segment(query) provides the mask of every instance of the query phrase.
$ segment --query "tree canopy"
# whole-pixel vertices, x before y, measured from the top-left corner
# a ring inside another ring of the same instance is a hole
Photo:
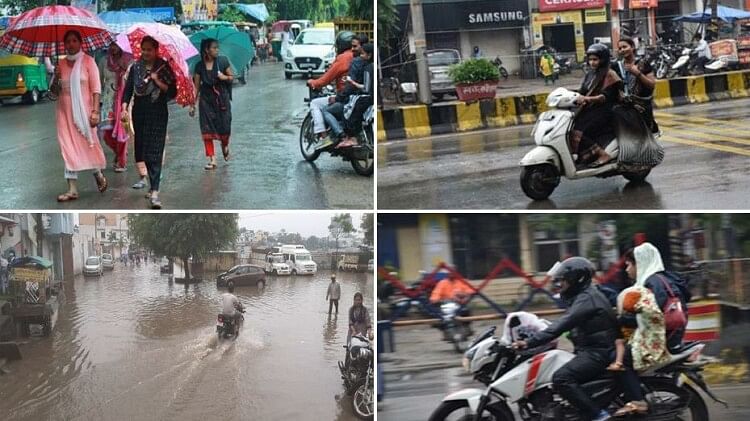
[[[128,219],[131,240],[140,246],[149,249],[157,255],[180,258],[186,266],[186,278],[190,278],[188,263],[189,258],[199,259],[207,257],[210,253],[219,251],[233,244],[237,238],[239,231],[237,214],[138,214],[130,215]]]

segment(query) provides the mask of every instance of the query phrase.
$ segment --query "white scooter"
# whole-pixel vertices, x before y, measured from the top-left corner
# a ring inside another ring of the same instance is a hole
[[[683,48],[681,56],[677,60],[672,66],[671,69],[673,72],[673,74],[678,74],[681,76],[687,76],[689,73],[690,64],[689,64],[693,51],[691,48]]]
[[[564,88],[558,88],[549,94],[546,102],[550,110],[540,115],[531,134],[537,146],[527,153],[520,162],[521,170],[520,180],[522,189],[527,196],[535,200],[546,200],[559,184],[561,175],[572,180],[593,177],[603,178],[620,175],[633,182],[641,182],[649,175],[651,167],[635,167],[622,164],[618,161],[619,143],[616,138],[604,149],[608,155],[614,159],[601,167],[578,169],[568,143],[568,138],[578,111],[577,100],[582,96],[578,93]]]

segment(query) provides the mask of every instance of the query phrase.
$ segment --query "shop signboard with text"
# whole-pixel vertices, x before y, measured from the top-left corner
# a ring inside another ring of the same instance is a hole
[[[658,0],[630,0],[630,9],[646,9],[650,8],[654,9],[658,7]]]
[[[427,3],[423,4],[424,19],[427,32],[451,30],[456,30],[515,28],[523,27],[529,17],[529,9],[527,0],[508,0],[504,1],[481,1],[446,3]]]
[[[601,8],[605,7],[606,3],[606,0],[539,0],[539,8],[540,12],[554,12],[580,9]]]

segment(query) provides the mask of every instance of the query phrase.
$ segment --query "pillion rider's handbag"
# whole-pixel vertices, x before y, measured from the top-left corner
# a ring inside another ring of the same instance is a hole
[[[680,329],[685,328],[687,324],[687,317],[680,298],[674,293],[667,280],[662,275],[657,275],[668,294],[668,297],[662,309],[665,323],[665,331],[670,332]]]

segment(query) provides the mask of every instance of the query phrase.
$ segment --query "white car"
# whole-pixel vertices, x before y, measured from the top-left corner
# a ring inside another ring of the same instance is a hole
[[[287,50],[283,57],[285,77],[289,80],[295,74],[306,75],[310,73],[319,75],[324,73],[334,60],[336,56],[335,45],[335,33],[333,28],[308,28],[301,32]]]
[[[106,254],[102,254],[101,258],[102,262],[102,265],[105,270],[113,270],[115,265],[115,261],[112,255],[108,254],[104,253]]]
[[[84,276],[101,276],[103,273],[103,268],[102,261],[101,257],[97,256],[91,256],[86,259],[83,271]]]

